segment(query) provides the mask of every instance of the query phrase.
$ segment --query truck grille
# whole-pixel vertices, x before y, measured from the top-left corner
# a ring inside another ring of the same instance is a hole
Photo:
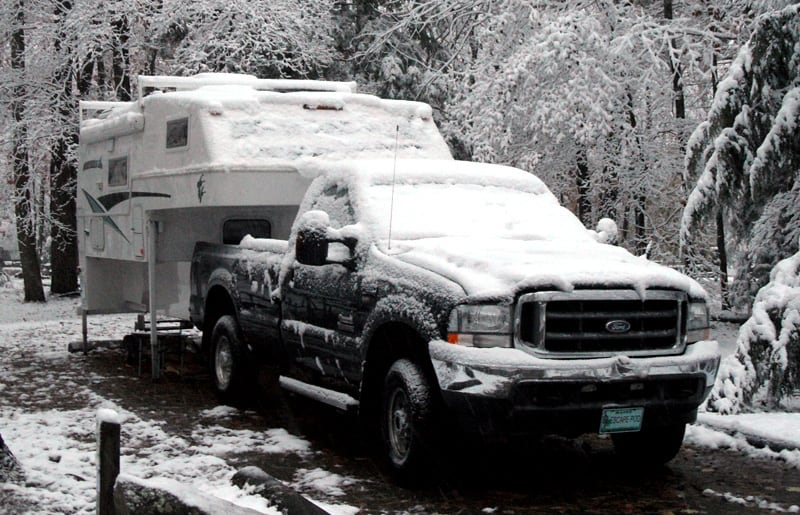
[[[516,341],[518,346],[537,355],[560,358],[599,357],[622,353],[633,356],[680,354],[683,350],[684,344],[687,297],[681,292],[659,290],[647,291],[644,300],[635,292],[628,290],[584,290],[570,293],[558,292],[540,292],[522,296],[517,307],[517,319]]]

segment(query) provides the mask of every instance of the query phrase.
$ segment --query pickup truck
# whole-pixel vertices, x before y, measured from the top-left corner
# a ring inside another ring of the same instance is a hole
[[[318,169],[298,212],[288,241],[245,237],[239,245],[197,243],[192,261],[190,314],[194,324],[202,330],[216,388],[225,396],[241,395],[256,369],[269,369],[285,388],[370,418],[380,424],[385,459],[399,476],[413,474],[432,456],[446,424],[456,421],[465,432],[491,437],[609,433],[620,456],[641,464],[661,464],[673,458],[680,449],[686,423],[692,422],[715,380],[720,358],[716,342],[709,340],[709,317],[705,291],[693,280],[678,272],[598,240],[597,232],[587,230],[533,174],[506,166],[436,160],[336,162]]]

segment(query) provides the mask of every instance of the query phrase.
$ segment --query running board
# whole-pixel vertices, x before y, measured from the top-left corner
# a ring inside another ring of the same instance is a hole
[[[349,395],[306,383],[289,377],[281,376],[279,380],[281,387],[288,391],[317,401],[347,412],[355,411],[359,405],[359,401]]]

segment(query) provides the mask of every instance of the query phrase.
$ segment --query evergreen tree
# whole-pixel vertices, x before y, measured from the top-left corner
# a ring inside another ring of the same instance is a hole
[[[800,387],[800,252],[779,262],[770,272],[770,282],[758,291],[751,315],[739,332],[737,353],[723,360],[718,377],[707,404],[710,410],[726,414],[739,412],[749,406],[762,405],[771,408],[778,407],[783,400],[792,396]],[[775,196],[781,209],[790,206],[794,208],[791,213],[782,212],[796,224],[799,220],[796,208],[800,199],[800,188],[795,187],[791,192]]]
[[[791,193],[800,179],[800,143],[797,137],[797,128],[800,118],[800,5],[794,5],[759,19],[748,42],[742,49],[718,89],[706,121],[699,125],[690,139],[686,157],[686,183],[695,185],[684,212],[681,235],[684,246],[691,245],[704,222],[722,208],[734,239],[738,272],[734,288],[740,306],[749,304],[756,291],[767,282],[769,272],[778,261],[794,253],[800,225],[785,226],[786,218],[780,207],[797,194]]]

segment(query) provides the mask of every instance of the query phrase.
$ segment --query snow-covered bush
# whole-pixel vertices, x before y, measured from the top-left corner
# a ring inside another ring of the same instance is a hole
[[[778,263],[770,274],[770,282],[758,291],[750,319],[742,326],[739,335],[737,352],[723,361],[717,380],[707,405],[709,410],[726,414],[739,412],[747,406],[762,405],[773,407],[800,388],[800,251],[793,256]]]

